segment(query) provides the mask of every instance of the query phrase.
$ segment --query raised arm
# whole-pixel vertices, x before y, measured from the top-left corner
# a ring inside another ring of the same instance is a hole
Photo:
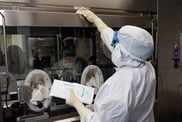
[[[102,21],[102,19],[101,19],[94,13],[90,10],[85,8],[86,7],[82,7],[78,9],[76,13],[83,15],[89,22],[95,24],[95,25],[100,33],[101,33],[101,37],[104,43],[111,52],[113,48],[111,45],[113,38],[113,36],[114,32],[112,28],[111,28]]]
[[[86,7],[82,7],[78,9],[76,13],[78,13],[82,15],[87,18],[87,20],[91,23],[95,24],[95,25],[97,28],[99,32],[101,32],[105,29],[109,27],[94,13],[88,9],[84,8]]]

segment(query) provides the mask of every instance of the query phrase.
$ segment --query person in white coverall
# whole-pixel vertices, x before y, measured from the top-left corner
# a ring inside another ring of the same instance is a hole
[[[151,63],[146,60],[152,55],[154,47],[152,36],[145,30],[141,28],[134,26],[130,25],[126,25],[120,28],[118,32],[115,32],[109,27],[96,15],[91,11],[83,7],[76,11],[86,17],[89,22],[93,23],[101,34],[101,38],[107,47],[112,53],[111,58],[113,63],[116,67],[116,71],[100,88],[96,96],[94,103],[94,111],[92,111],[83,105],[80,101],[75,95],[73,90],[70,90],[70,94],[68,99],[66,101],[67,104],[73,106],[77,111],[80,116],[82,122],[154,122],[153,106],[155,99],[155,88],[156,80],[155,71]]]

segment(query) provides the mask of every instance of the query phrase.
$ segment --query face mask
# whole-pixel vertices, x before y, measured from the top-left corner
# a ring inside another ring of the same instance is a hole
[[[123,59],[121,59],[122,57],[123,56],[121,50],[120,52],[119,44],[117,44],[113,50],[111,57],[111,59],[114,65],[118,67],[120,67],[122,64],[121,60]]]

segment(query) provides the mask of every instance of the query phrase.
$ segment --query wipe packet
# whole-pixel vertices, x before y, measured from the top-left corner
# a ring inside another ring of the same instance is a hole
[[[94,88],[83,85],[76,83],[72,83],[64,81],[58,80],[55,79],[53,83],[51,88],[50,93],[49,95],[55,97],[59,98],[66,99],[69,97],[69,93],[71,88],[73,89],[75,94],[79,99],[82,102],[86,104],[91,104],[93,100],[94,92]]]

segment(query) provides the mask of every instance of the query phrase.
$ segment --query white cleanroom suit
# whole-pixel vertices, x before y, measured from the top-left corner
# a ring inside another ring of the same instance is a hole
[[[116,72],[105,82],[99,90],[96,97],[94,104],[94,112],[91,112],[82,118],[82,122],[154,122],[153,110],[153,106],[155,99],[155,72],[153,66],[148,62],[141,62],[134,59],[132,59],[128,57],[123,54],[122,58],[117,64],[117,60],[115,65],[116,65],[120,66],[116,68]],[[113,30],[110,28],[108,28],[101,32],[101,34],[102,38],[107,46],[112,50],[112,48],[110,45],[112,40]],[[116,56],[112,56],[112,61],[114,57],[115,58],[117,59],[117,53]],[[116,50],[113,50],[113,54],[114,52]],[[122,40],[125,41],[129,41],[127,40]]]
[[[105,44],[112,53],[112,56],[111,56],[113,64],[115,64],[116,68],[116,72],[109,78],[105,82],[101,87],[98,92],[95,99],[94,104],[94,112],[84,107],[74,95],[71,91],[70,98],[66,100],[67,104],[74,106],[78,112],[81,118],[81,122],[154,122],[153,107],[155,99],[155,90],[156,78],[154,69],[151,63],[146,61],[152,54],[154,46],[152,36],[148,32],[141,28],[134,26],[129,25],[121,27],[117,34],[110,28],[99,18],[93,13],[89,10],[83,8],[79,13],[86,17],[88,21],[94,23],[101,34],[101,38]],[[117,35],[117,40],[113,40],[113,36]]]

